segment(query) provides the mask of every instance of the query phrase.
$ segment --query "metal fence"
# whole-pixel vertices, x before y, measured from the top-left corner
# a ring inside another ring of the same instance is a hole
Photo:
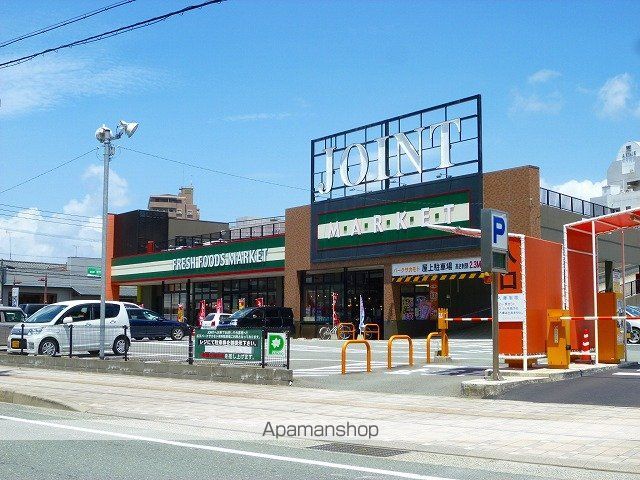
[[[546,205],[564,210],[573,212],[588,217],[594,217],[615,212],[618,210],[605,206],[601,205],[565,194],[544,188],[540,188],[540,200],[541,204]]]
[[[241,239],[258,238],[284,234],[285,232],[285,218],[281,216],[279,217],[273,217],[263,224],[240,226],[240,222],[237,227],[213,233],[188,236],[177,236],[165,242],[149,242],[139,245],[139,251],[147,251],[148,253],[186,248],[190,248],[213,245]]]
[[[283,367],[288,369],[290,364],[290,332],[271,332],[256,328],[253,342],[255,349],[254,355],[244,354],[251,346],[241,344],[242,340],[229,338],[243,333],[242,329],[219,331],[208,329],[190,329],[190,334],[179,340],[175,340],[154,336],[147,340],[139,340],[131,339],[129,326],[116,327],[106,325],[104,332],[104,343],[105,359],[122,358],[126,361],[136,361],[162,363],[252,365],[258,367]],[[8,346],[12,353],[76,357],[90,357],[99,355],[101,339],[100,327],[96,325],[74,325],[73,323],[49,326],[45,338],[39,335],[35,341],[36,330],[43,327],[32,324],[21,324],[14,327],[9,338]],[[276,336],[283,344],[268,346],[269,339]],[[208,337],[210,344],[206,347],[198,343],[202,337]],[[201,355],[205,348],[210,348],[210,355]]]

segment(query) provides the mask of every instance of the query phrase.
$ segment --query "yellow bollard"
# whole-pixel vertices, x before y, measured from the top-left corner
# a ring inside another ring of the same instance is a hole
[[[342,361],[342,375],[346,374],[346,355],[347,347],[351,344],[364,344],[366,348],[366,352],[367,372],[371,372],[371,348],[369,342],[366,340],[346,340],[342,347],[341,359]]]
[[[413,356],[413,343],[411,338],[407,335],[394,335],[389,338],[388,343],[388,354],[387,358],[388,362],[388,369],[392,369],[392,346],[394,340],[402,340],[400,339],[408,340],[409,348],[409,365],[414,365]]]

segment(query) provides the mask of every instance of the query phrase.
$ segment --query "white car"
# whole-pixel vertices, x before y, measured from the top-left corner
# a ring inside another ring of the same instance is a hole
[[[210,313],[204,318],[199,326],[202,328],[214,329],[218,326],[221,319],[226,319],[232,314],[226,313]]]
[[[12,353],[22,352],[50,356],[68,352],[72,341],[72,352],[88,352],[95,355],[100,351],[100,302],[96,300],[76,300],[47,305],[26,319],[24,323],[13,327],[7,341],[7,352]],[[105,329],[105,351],[111,350],[116,355],[124,355],[130,344],[129,318],[124,303],[109,300],[106,304]]]
[[[626,312],[627,316],[635,317],[637,319],[627,319],[627,333],[629,334],[629,338],[628,342],[632,344],[640,344],[640,319],[638,319],[640,316],[640,308],[633,306],[626,306]]]

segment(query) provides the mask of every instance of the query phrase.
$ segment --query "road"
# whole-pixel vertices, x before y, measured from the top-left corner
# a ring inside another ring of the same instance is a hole
[[[264,442],[214,441],[187,441],[173,440],[163,432],[167,425],[151,422],[137,422],[135,426],[128,420],[90,415],[0,404],[0,428],[5,437],[0,443],[3,454],[1,462],[3,478],[22,479],[45,478],[49,480],[92,479],[98,480],[137,479],[253,479],[258,478],[281,479],[361,479],[406,478],[430,480],[495,478],[495,472],[476,468],[449,467],[429,464],[423,461],[391,460],[387,457],[379,457],[341,453],[331,453],[312,448],[272,445]],[[509,477],[515,480],[533,480],[541,477],[524,474],[516,474]]]
[[[0,404],[0,478],[101,479],[263,478],[376,479],[384,478],[471,479],[507,478],[512,479],[637,479],[640,466],[640,433],[628,425],[640,425],[640,411],[593,407],[587,412],[565,405],[452,398],[440,398],[417,395],[355,392],[239,384],[210,383],[197,381],[0,367],[0,391],[7,389],[64,403],[76,412]],[[300,434],[285,438],[264,435],[267,423],[278,425],[338,425],[346,423],[378,426],[379,436],[369,438]],[[354,443],[362,450],[354,455]]]
[[[525,385],[506,392],[499,397],[501,399],[543,403],[554,403],[615,406],[624,407],[640,407],[640,370],[635,366],[584,377],[566,380],[559,383],[551,383],[532,385]]]

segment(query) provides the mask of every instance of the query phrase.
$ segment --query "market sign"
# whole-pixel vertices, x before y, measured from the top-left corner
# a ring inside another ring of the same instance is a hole
[[[284,235],[245,240],[194,248],[175,249],[157,253],[115,258],[112,263],[112,281],[120,283],[130,281],[139,281],[188,277],[208,277],[222,275],[229,273],[257,273],[263,271],[283,270],[285,253],[284,244]]]
[[[468,191],[417,199],[403,202],[395,202],[322,214],[318,215],[317,236],[317,250],[349,247],[423,239],[431,237],[443,237],[443,232],[427,228],[427,224],[440,224],[464,227],[469,226],[470,216],[470,202]]]
[[[392,264],[392,276],[397,277],[411,275],[448,274],[467,272],[474,272],[481,271],[481,261],[480,257],[471,257],[467,258],[458,258],[420,262]]]
[[[263,332],[259,329],[236,330],[196,329],[195,333],[194,356],[194,360],[211,359],[215,359],[223,361],[254,362],[261,362],[262,358],[263,340]]]
[[[436,179],[482,172],[481,131],[481,99],[479,94],[323,137],[311,141],[312,203],[351,196],[372,191],[389,190],[409,184],[417,184]]]
[[[101,277],[101,267],[92,266],[88,266],[87,268],[87,272],[86,276],[89,277]]]

